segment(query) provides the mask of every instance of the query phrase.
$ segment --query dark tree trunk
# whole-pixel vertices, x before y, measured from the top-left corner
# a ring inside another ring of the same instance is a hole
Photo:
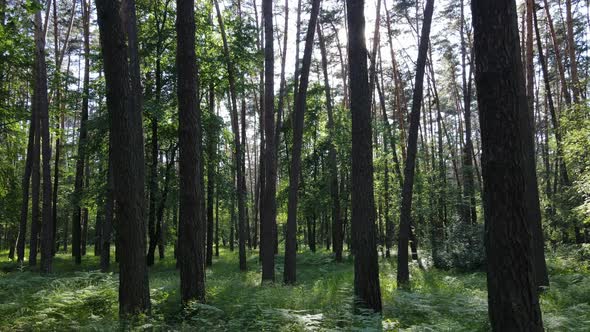
[[[184,304],[192,300],[205,301],[205,274],[203,257],[204,243],[199,243],[204,237],[205,226],[203,212],[200,208],[201,204],[201,171],[201,117],[199,104],[196,98],[197,88],[195,42],[194,0],[177,0],[177,19],[176,23],[177,37],[177,53],[176,57],[178,81],[177,86],[179,106],[180,188],[180,210],[178,236],[179,261],[181,284],[181,297]]]
[[[297,216],[299,179],[301,172],[301,155],[303,135],[304,116],[306,105],[306,97],[309,79],[309,74],[311,63],[311,59],[314,43],[314,33],[316,29],[317,19],[319,12],[320,0],[313,0],[312,6],[306,38],[302,63],[299,83],[295,101],[295,105],[293,119],[293,139],[292,154],[289,177],[288,218],[285,245],[284,276],[284,282],[287,284],[293,284],[296,280],[296,258]]]
[[[101,225],[102,229],[100,238],[102,242],[100,246],[100,266],[102,272],[107,272],[110,266],[111,236],[113,226],[114,214],[114,183],[111,147],[109,146],[108,166],[107,177],[107,183],[105,195],[104,210],[104,218]]]
[[[428,50],[430,30],[433,12],[434,0],[428,0],[424,12],[424,20],[421,31],[418,58],[416,66],[416,72],[410,117],[410,125],[408,139],[406,160],[404,170],[404,180],[402,190],[402,197],[400,217],[400,228],[398,240],[398,264],[397,277],[398,287],[409,287],[408,249],[408,245],[412,230],[410,229],[412,224],[411,216],[413,189],[416,161],[417,147],[417,141],[420,117],[420,112],[423,96],[423,81]],[[415,240],[411,242],[415,245]]]
[[[36,266],[37,262],[37,258],[39,238],[39,230],[41,226],[40,221],[40,166],[41,138],[40,107],[39,107],[37,87],[35,87],[33,99],[32,101],[35,114],[35,132],[33,152],[32,188],[32,204],[31,229],[29,251],[29,266]],[[35,61],[34,70],[38,71],[38,65]],[[35,34],[42,34],[42,32],[37,32],[37,26],[35,29]],[[41,23],[35,23],[35,25],[41,26]],[[36,73],[35,74],[35,80],[37,80]]]
[[[25,165],[25,169],[22,181],[22,187],[23,193],[22,197],[20,221],[19,226],[19,230],[16,247],[18,262],[22,263],[24,261],[27,223],[29,204],[29,190],[31,182],[31,178],[35,156],[34,154],[35,138],[37,130],[37,125],[36,106],[33,105],[31,112],[31,116],[29,128],[27,151]]]
[[[472,63],[466,64],[467,52],[467,43],[465,39],[464,1],[462,0],[460,4],[461,18],[460,28],[461,32],[461,57],[462,75],[463,97],[463,104],[465,128],[465,143],[463,153],[463,197],[463,221],[469,223],[476,224],[477,220],[476,205],[474,189],[474,171],[472,153],[473,147],[471,130],[471,94],[472,90],[471,75]],[[468,73],[466,69],[468,64],[470,68]]]
[[[215,186],[215,169],[217,160],[216,155],[217,145],[216,138],[217,132],[216,128],[210,128],[209,130],[210,134],[208,139],[207,146],[209,161],[207,167],[208,174],[207,175],[207,231],[206,266],[212,266],[213,246],[213,235],[214,229],[213,210],[214,206],[213,205]],[[215,116],[215,92],[213,82],[209,86],[209,108],[210,116]]]
[[[41,264],[40,269],[41,273],[50,273],[52,270],[53,248],[53,222],[51,209],[52,207],[52,192],[50,167],[51,161],[51,143],[50,138],[47,84],[47,71],[45,55],[45,35],[42,27],[41,10],[35,14],[35,92],[34,100],[37,104],[39,120],[40,136],[42,140],[43,180],[42,197],[43,195],[42,214],[41,241]]]
[[[359,306],[369,308],[379,313],[382,309],[379,276],[378,255],[376,245],[375,210],[373,187],[373,159],[370,96],[367,67],[367,52],[364,35],[365,31],[364,0],[347,0],[348,44],[350,100],[350,106],[352,117],[352,188],[352,230],[354,246],[354,292],[356,297],[355,302]]]
[[[261,150],[264,149],[261,160],[261,172],[264,172],[264,177],[261,177],[262,183],[260,214],[261,218],[260,225],[260,247],[262,266],[262,281],[274,282],[275,278],[275,270],[274,253],[275,241],[274,232],[276,220],[276,196],[277,159],[275,156],[277,150],[275,147],[279,142],[275,141],[274,96],[274,46],[273,23],[272,0],[263,0],[262,6],[263,14],[265,40],[264,45],[265,66],[264,73],[264,116],[263,120],[265,139],[265,146],[261,146]]]
[[[89,5],[83,0],[83,7],[84,43],[85,62],[83,91],[82,110],[80,124],[80,128],[78,146],[78,152],[76,164],[75,186],[73,195],[74,205],[74,213],[72,223],[72,256],[74,256],[76,264],[81,264],[83,228],[82,225],[82,206],[81,202],[83,193],[85,163],[86,159],[87,128],[89,99],[89,67],[90,63],[89,42]]]
[[[484,184],[484,208],[489,312],[492,329],[496,331],[524,330],[529,331],[543,331],[543,326],[534,276],[534,255],[530,227],[528,191],[530,186],[529,169],[530,163],[528,150],[531,145],[526,140],[532,137],[526,97],[523,66],[521,61],[515,1],[509,0],[479,0],[472,2],[476,79],[482,141],[482,169]]]
[[[119,288],[119,313],[122,317],[150,311],[149,285],[145,255],[146,251],[145,206],[144,186],[145,180],[143,130],[142,123],[141,87],[139,80],[139,66],[137,50],[137,39],[135,5],[134,0],[128,0],[121,2],[113,0],[97,0],[97,16],[99,25],[107,94],[107,107],[109,111],[111,127],[112,163],[117,221],[117,249],[119,256],[120,283]]]

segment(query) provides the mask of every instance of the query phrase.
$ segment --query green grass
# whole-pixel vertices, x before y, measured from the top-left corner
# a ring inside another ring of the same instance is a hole
[[[119,322],[117,297],[118,274],[98,272],[98,258],[91,255],[84,257],[82,266],[75,266],[69,254],[58,254],[55,259],[53,275],[43,276],[27,267],[21,269],[13,262],[7,262],[3,251],[0,263],[0,330],[110,330],[123,329],[231,331],[380,330],[439,331],[488,331],[485,273],[467,273],[432,269],[421,270],[415,265],[411,266],[412,291],[396,290],[394,259],[381,261],[381,282],[383,301],[383,315],[353,315],[352,292],[353,271],[351,259],[337,265],[328,252],[315,253],[305,252],[298,254],[298,283],[293,286],[285,286],[279,283],[260,286],[260,267],[254,251],[248,258],[249,272],[238,272],[237,254],[223,250],[220,258],[214,258],[213,268],[207,270],[207,304],[194,303],[183,309],[180,305],[178,273],[171,255],[150,269],[152,312],[150,317],[140,317],[130,322]],[[541,301],[546,329],[550,331],[590,331],[590,269],[587,262],[582,262],[569,251],[565,251],[548,254],[551,288],[543,293]],[[277,256],[277,282],[282,278],[282,257]]]

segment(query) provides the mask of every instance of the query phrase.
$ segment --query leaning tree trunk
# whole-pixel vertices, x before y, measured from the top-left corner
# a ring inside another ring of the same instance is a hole
[[[320,4],[320,0],[313,0],[312,6],[306,38],[299,84],[295,102],[293,121],[293,138],[292,155],[289,176],[289,186],[288,209],[287,228],[285,246],[284,275],[284,282],[287,284],[293,284],[296,280],[296,258],[297,214],[299,178],[301,172],[301,155],[303,135],[304,116],[306,105],[306,99],[314,40],[314,34],[316,27]]]
[[[532,246],[528,193],[531,183],[529,167],[532,163],[528,151],[531,146],[526,140],[532,139],[532,134],[525,90],[524,72],[520,54],[516,6],[514,0],[472,0],[476,78],[482,142],[482,169],[484,184],[484,208],[488,296],[490,321],[493,331],[510,331],[514,330],[543,331],[543,326],[534,275],[534,252]]]
[[[424,12],[424,20],[421,33],[415,79],[411,113],[410,114],[410,124],[407,147],[407,153],[404,171],[404,180],[402,190],[402,199],[400,217],[400,228],[398,242],[398,264],[397,277],[398,287],[409,287],[408,245],[411,234],[411,213],[413,189],[415,171],[417,148],[417,141],[420,117],[420,108],[422,103],[423,93],[423,81],[428,50],[430,30],[433,12],[434,0],[428,0]]]
[[[135,4],[133,0],[120,1],[112,0],[97,0],[97,9],[107,94],[107,107],[110,117],[110,131],[112,147],[112,164],[114,183],[114,194],[116,203],[117,229],[120,277],[119,292],[119,316],[126,316],[150,311],[149,281],[145,262],[146,244],[146,231],[144,223],[145,207],[144,185],[145,181],[144,150],[142,120],[141,87],[139,80],[139,66],[137,51]]]
[[[378,255],[376,245],[375,212],[373,180],[373,159],[370,96],[367,67],[367,53],[364,36],[365,29],[364,6],[364,0],[347,0],[348,44],[349,51],[348,56],[350,92],[350,106],[352,117],[352,221],[352,230],[354,246],[354,291],[356,298],[355,303],[360,306],[369,308],[377,312],[382,310],[379,276]]]

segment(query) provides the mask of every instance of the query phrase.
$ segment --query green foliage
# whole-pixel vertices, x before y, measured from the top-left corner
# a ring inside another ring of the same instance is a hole
[[[483,235],[484,229],[483,224],[476,224],[474,225],[461,222],[456,222],[446,229],[447,235],[444,240],[442,246],[438,251],[434,263],[437,267],[447,269],[455,268],[457,269],[471,271],[482,268],[485,264],[485,251]]]
[[[485,276],[484,272],[462,273],[455,270],[420,269],[414,262],[411,266],[412,291],[397,290],[395,279],[395,259],[381,261],[381,282],[384,306],[383,315],[353,315],[353,276],[352,259],[338,265],[327,252],[311,253],[302,251],[298,256],[298,283],[291,287],[278,283],[261,287],[258,260],[254,252],[249,253],[250,272],[242,273],[237,270],[238,255],[222,249],[221,258],[214,258],[213,268],[207,271],[207,304],[191,303],[181,309],[179,293],[179,279],[174,260],[170,258],[158,262],[150,271],[152,314],[129,321],[119,321],[117,300],[118,274],[97,272],[98,261],[97,257],[86,257],[81,269],[73,264],[69,256],[60,254],[56,258],[54,275],[43,277],[25,267],[23,272],[14,262],[2,262],[0,280],[0,330],[116,330],[121,329],[144,330],[255,331],[357,330],[370,331],[426,331],[489,331]],[[547,331],[583,331],[590,329],[590,268],[587,261],[580,261],[583,252],[587,255],[588,248],[568,247],[547,254],[551,287],[540,296]],[[277,269],[282,269],[282,256],[278,256]]]

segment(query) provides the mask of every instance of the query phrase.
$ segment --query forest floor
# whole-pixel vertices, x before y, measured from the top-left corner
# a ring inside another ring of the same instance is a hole
[[[432,268],[422,270],[413,262],[411,269],[412,291],[396,290],[395,258],[381,260],[381,285],[383,301],[383,315],[354,315],[352,308],[353,267],[351,258],[340,264],[334,263],[329,252],[301,252],[297,258],[298,283],[294,286],[285,286],[280,283],[260,286],[260,269],[255,251],[250,255],[248,261],[249,273],[238,272],[237,253],[223,250],[220,257],[214,258],[213,267],[207,270],[207,304],[194,304],[181,310],[179,294],[179,277],[171,254],[150,269],[152,316],[141,317],[132,322],[118,321],[118,275],[114,273],[99,273],[98,258],[90,254],[84,257],[82,266],[75,266],[69,254],[58,254],[55,259],[54,274],[45,277],[27,267],[22,268],[6,260],[6,253],[1,251],[0,270],[0,330],[116,330],[122,327],[137,330],[264,331],[341,330],[482,331],[489,330],[487,311],[485,272],[442,271]],[[580,259],[575,250],[562,249],[548,254],[551,287],[542,294],[541,299],[545,328],[549,331],[590,331],[590,264]],[[282,256],[277,256],[277,281],[282,279]]]

